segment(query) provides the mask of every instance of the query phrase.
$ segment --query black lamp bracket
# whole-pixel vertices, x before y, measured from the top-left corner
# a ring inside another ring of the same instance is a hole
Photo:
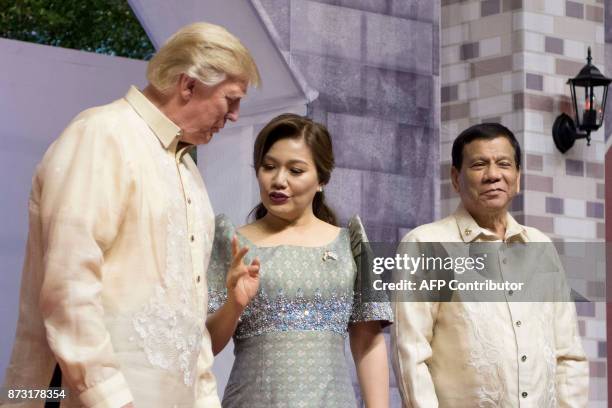
[[[590,145],[590,131],[583,133],[579,133],[576,128],[575,124],[571,117],[564,113],[563,113],[557,117],[553,125],[553,135],[554,143],[561,153],[567,152],[574,144],[575,140],[580,139],[587,139],[587,145]]]

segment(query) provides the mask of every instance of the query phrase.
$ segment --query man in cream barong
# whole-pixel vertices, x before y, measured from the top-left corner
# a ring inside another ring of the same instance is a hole
[[[258,85],[261,77],[248,50],[223,27],[197,22],[176,32],[149,62],[147,72],[148,85],[142,92],[132,86],[121,100],[81,112],[50,147],[36,170],[29,202],[30,227],[20,295],[20,313],[13,353],[6,373],[6,389],[46,389],[58,362],[63,386],[71,395],[60,403],[62,407],[220,407],[212,368],[213,356],[205,323],[207,310],[207,270],[214,233],[214,217],[205,186],[189,153],[196,145],[208,143],[227,121],[238,120],[240,102],[250,85]],[[14,401],[18,406],[43,407],[43,400]]]
[[[517,302],[511,300],[518,295],[509,290],[501,293],[502,302],[442,302],[431,299],[394,302],[395,323],[392,327],[392,360],[404,407],[417,408],[531,407],[535,408],[586,407],[588,398],[588,365],[577,331],[576,313],[573,302]],[[511,131],[499,124],[480,124],[468,128],[458,136],[453,145],[451,176],[453,186],[461,198],[461,203],[454,214],[436,222],[418,227],[405,236],[401,248],[426,246],[430,243],[478,243],[483,242],[514,243],[551,242],[548,237],[536,229],[519,224],[508,212],[512,200],[519,191],[521,163],[520,146]],[[502,274],[511,275],[511,261],[499,254],[499,265]]]

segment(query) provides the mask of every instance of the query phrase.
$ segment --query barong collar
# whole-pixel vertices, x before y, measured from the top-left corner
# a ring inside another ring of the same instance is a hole
[[[196,146],[184,143],[180,143],[180,138],[182,134],[181,129],[153,104],[142,92],[132,85],[124,97],[136,112],[145,122],[157,137],[166,150],[169,150],[176,154],[177,152],[179,158]]]
[[[493,233],[487,229],[479,226],[474,219],[461,203],[459,204],[454,214],[461,237],[464,242],[472,242],[482,236],[486,240],[498,240],[499,238]],[[506,231],[504,239],[505,242],[515,241],[524,242],[528,242],[525,228],[521,225],[508,213],[506,213],[506,218],[507,222]]]

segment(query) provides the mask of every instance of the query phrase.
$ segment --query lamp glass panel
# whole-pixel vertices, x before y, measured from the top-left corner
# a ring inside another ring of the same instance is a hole
[[[572,89],[574,90],[574,97],[576,120],[576,124],[578,128],[582,127],[584,123],[584,114],[589,102],[587,96],[588,95],[586,87],[572,85]]]
[[[594,108],[596,112],[596,123],[598,127],[603,123],[604,105],[605,104],[604,95],[606,86],[597,86],[593,87],[594,99]]]

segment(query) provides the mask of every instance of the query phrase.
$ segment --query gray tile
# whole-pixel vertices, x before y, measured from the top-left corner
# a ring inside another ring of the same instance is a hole
[[[597,193],[596,195],[598,199],[605,199],[605,184],[598,183],[597,186]]]
[[[518,222],[524,225],[536,228],[543,232],[552,233],[554,232],[554,225],[552,217],[539,216],[527,215],[516,217]]]
[[[441,89],[441,103],[451,102],[454,101],[458,99],[458,86],[456,85],[450,85],[448,86],[443,86]]]
[[[398,139],[399,161],[400,165],[399,174],[415,177],[419,177],[432,179],[438,169],[436,168],[439,161],[439,132],[432,128],[422,127],[418,127],[400,124],[398,128]]]
[[[537,191],[549,193],[553,192],[553,177],[542,176],[530,174],[524,174],[523,178],[523,182],[521,184],[525,190],[530,191]]]
[[[604,205],[603,203],[587,201],[586,206],[587,217],[598,218],[604,219]]]
[[[365,81],[367,105],[366,110],[368,115],[401,123],[419,126],[432,126],[435,111],[434,100],[434,92],[440,92],[438,87],[434,89],[434,79],[430,76],[370,67],[365,67]]]
[[[589,302],[576,302],[575,307],[576,305],[576,311],[578,316],[585,317],[595,317],[595,303]]]
[[[333,138],[333,145],[336,162],[336,167],[389,172],[397,173],[400,161],[397,137],[397,126],[393,123],[372,118],[341,114],[329,113],[327,122],[327,126]]]
[[[429,178],[419,178],[381,173],[369,172],[364,174],[364,187],[363,196],[364,202],[362,216],[364,223],[372,223],[380,225],[387,225],[395,223],[404,226],[420,225],[432,219],[434,214],[434,206],[432,205],[434,197],[434,182]],[[414,197],[420,197],[416,201]]]
[[[573,1],[566,1],[566,16],[578,18],[582,19],[584,15],[584,13],[583,4]]]
[[[471,43],[466,43],[461,45],[460,48],[460,59],[463,60],[471,59],[480,57],[479,56],[479,42],[475,42]]]
[[[605,239],[606,237],[606,232],[605,223],[601,222],[602,223],[597,223],[597,233],[596,238],[601,239]]]
[[[350,97],[359,98],[363,98],[365,91],[363,84],[363,77],[361,65],[360,63],[337,58],[313,55],[307,55],[294,53],[291,58],[303,74],[309,85],[323,94],[332,95],[337,98],[342,99]]]
[[[604,27],[605,33],[605,40],[606,44],[612,42],[612,7],[611,7],[607,5],[604,7],[605,21]]]
[[[603,179],[605,174],[605,169],[604,165],[600,163],[588,162],[586,164],[586,173],[588,177],[594,178]]]
[[[524,195],[522,194],[518,194],[518,195],[514,197],[510,205],[510,211],[514,213],[523,212],[524,210]]]
[[[513,65],[512,55],[506,55],[508,56],[497,57],[479,61],[471,64],[471,77],[474,78],[482,76],[489,75],[502,72],[512,71]]]
[[[447,199],[452,198],[457,196],[457,195],[451,183],[441,183],[440,186],[440,198],[443,199]]]
[[[545,52],[549,53],[553,53],[563,55],[564,49],[564,44],[563,39],[559,38],[546,36],[545,39]]]
[[[504,12],[517,10],[522,8],[523,6],[523,0],[502,0],[502,11]]]
[[[440,166],[440,175],[441,179],[449,179],[450,175],[451,163],[441,163]],[[450,156],[449,158],[441,158],[444,160],[450,160]]]
[[[499,13],[501,10],[500,0],[483,0],[485,1],[481,1],[481,16],[483,17]]]
[[[370,65],[426,74],[431,74],[433,69],[433,27],[431,23],[409,20],[380,14],[366,13],[365,18],[366,35],[365,36],[366,62]]]
[[[554,104],[554,100],[551,96],[523,93],[517,93],[513,95],[513,106],[515,110],[520,110],[525,109],[542,111],[547,112],[553,112]]]
[[[566,175],[575,176],[584,176],[584,162],[580,160],[566,159]]]
[[[325,190],[326,199],[331,208],[335,211],[337,216],[343,220],[348,220],[351,216],[362,213],[362,200],[364,199],[363,190],[363,171],[350,169],[336,168],[332,173],[330,181]]]
[[[440,18],[440,6],[439,2],[430,0],[412,0],[408,1],[404,0],[391,0],[391,14],[395,16],[404,18],[430,22],[437,22]]]
[[[366,11],[375,13],[388,14],[390,10],[390,4],[391,0],[312,0],[316,2],[348,8]]]
[[[589,282],[591,281],[587,282],[587,298],[597,298],[601,299],[605,298],[605,285],[601,282]],[[592,371],[590,374],[593,375]]]
[[[585,62],[579,62],[558,58],[556,60],[556,66],[555,70],[556,74],[569,77],[573,77],[577,75],[585,64]]]
[[[545,204],[546,212],[548,213],[559,214],[563,214],[564,212],[564,203],[563,199],[554,197],[546,197]]]
[[[433,38],[432,36],[433,45],[432,49],[434,50],[433,52],[432,73],[435,77],[440,75],[440,51],[439,53],[440,47],[440,24],[433,24],[432,30],[433,32]]]
[[[602,358],[606,358],[607,356],[607,342],[605,341],[599,341],[598,344],[598,357]]]
[[[289,50],[290,36],[290,29],[289,0],[260,0],[260,2],[271,21],[274,27],[271,28],[278,34],[281,50]]]
[[[469,102],[461,103],[450,105],[445,105],[441,107],[441,121],[448,121],[463,118],[469,117]]]
[[[589,5],[585,5],[585,18],[588,20],[596,22],[601,23],[604,21],[604,8],[602,7],[595,6]]]
[[[526,73],[526,88],[529,89],[542,91],[543,89],[543,76],[538,74]]]
[[[361,60],[362,29],[361,24],[363,12],[356,10],[303,0],[292,0],[290,13],[291,23],[290,46],[292,51],[322,55],[327,55],[356,60]]]
[[[531,154],[527,154],[526,157],[526,166],[528,170],[542,171],[543,169],[543,156],[539,155]]]
[[[366,225],[366,233],[368,238],[370,242],[383,243],[391,243],[395,245],[401,240],[401,238],[398,233],[398,229],[396,226],[384,225],[378,225],[371,222]]]

